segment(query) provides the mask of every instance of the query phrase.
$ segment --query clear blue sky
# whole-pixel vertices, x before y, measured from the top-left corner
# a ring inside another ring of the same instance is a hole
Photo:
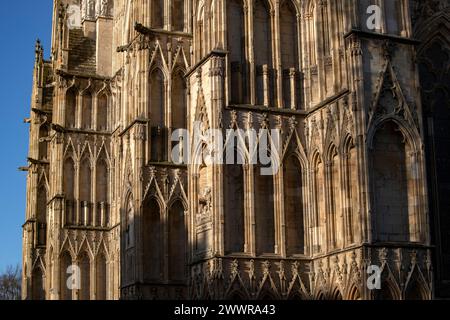
[[[0,266],[0,273],[8,265],[13,265],[21,263],[21,227],[25,219],[25,206],[26,174],[18,171],[18,167],[26,165],[28,142],[28,125],[23,124],[23,119],[29,117],[33,62],[34,62],[34,45],[37,38],[41,39],[45,50],[46,59],[49,55],[51,38],[52,0],[22,0],[20,1],[3,1],[0,13],[1,46],[0,53],[0,108],[3,121],[0,126]]]

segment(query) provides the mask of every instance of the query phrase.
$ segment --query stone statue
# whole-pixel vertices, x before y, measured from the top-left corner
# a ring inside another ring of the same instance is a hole
[[[95,0],[88,0],[88,5],[87,9],[86,18],[90,19],[94,18],[95,14]]]
[[[101,4],[100,13],[101,16],[109,16],[109,11],[108,2],[110,1],[106,0],[101,0]]]

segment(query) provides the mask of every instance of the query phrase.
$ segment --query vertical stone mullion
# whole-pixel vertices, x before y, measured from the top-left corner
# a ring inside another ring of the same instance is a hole
[[[354,236],[353,223],[354,223],[352,215],[352,199],[351,184],[349,167],[349,163],[350,157],[349,150],[346,146],[343,157],[343,164],[341,165],[341,169],[343,173],[343,179],[341,183],[342,188],[344,191],[345,196],[343,197],[344,217],[344,245],[347,246],[351,245],[354,241]]]
[[[275,211],[277,218],[275,222],[276,237],[277,249],[274,253],[281,255],[282,257],[286,257],[287,253],[286,238],[287,240],[286,223],[286,217],[285,200],[284,193],[285,195],[284,184],[284,178],[285,180],[283,164],[275,178],[276,184],[275,193],[276,197],[275,201],[276,205],[276,209]],[[300,230],[297,231],[300,232]]]
[[[299,57],[300,65],[300,70],[303,80],[303,94],[305,95],[304,99],[304,108],[306,111],[308,103],[311,104],[311,96],[310,92],[311,88],[311,78],[309,72],[311,62],[310,57],[311,53],[310,52],[309,40],[307,35],[310,33],[310,15],[305,9],[301,17],[302,29],[303,32],[299,33],[301,36],[301,45],[300,43],[301,51],[301,56]]]
[[[250,104],[256,104],[256,71],[254,49],[254,16],[253,1],[248,1],[248,7],[245,9],[247,25],[246,34],[248,34],[247,50],[248,54],[249,66],[250,70],[249,71],[250,86],[249,90],[250,94]]]
[[[74,182],[75,186],[74,190],[75,196],[74,195],[75,201],[74,200],[75,212],[75,222],[74,220],[75,225],[80,225],[81,223],[81,214],[80,189],[80,185],[79,181],[80,177],[80,161],[78,160],[74,163],[75,169],[75,173]]]
[[[165,29],[169,31],[172,31],[172,1],[174,0],[165,0],[165,16]]]
[[[346,231],[345,224],[346,226],[345,209],[345,199],[344,201],[345,195],[345,188],[344,181],[345,173],[343,165],[344,161],[341,154],[338,151],[338,157],[336,166],[337,166],[338,175],[339,187],[337,198],[340,204],[340,210],[335,212],[337,222],[336,225],[336,244],[340,244],[340,248],[339,246],[338,249],[342,249],[346,247],[347,240]],[[333,179],[337,179],[334,176]],[[339,237],[344,237],[340,239]]]
[[[252,255],[256,255],[256,219],[254,190],[255,188],[254,179],[255,169],[256,167],[252,164],[250,164],[248,172],[248,180],[247,191],[249,203],[248,202],[249,207],[249,211],[250,215],[249,216],[250,226],[249,239],[250,237],[249,246],[249,251]]]
[[[167,206],[163,206],[165,207],[160,209],[162,210],[161,216],[162,222],[160,225],[162,229],[160,234],[164,235],[163,236],[163,253],[164,251],[163,260],[163,269],[162,267],[163,275],[163,279],[165,283],[168,283],[170,279],[169,278],[169,234],[170,236],[169,227],[170,229],[169,222],[169,209]]]
[[[331,182],[332,175],[331,170],[332,172],[332,162],[328,157],[327,160],[324,164],[324,188],[325,212],[324,212],[326,235],[326,247],[325,251],[328,252],[335,247],[335,212],[334,212],[332,196],[333,196],[332,189],[332,180]]]
[[[296,74],[297,76],[296,70],[295,68],[291,68],[289,71],[290,90],[291,94],[291,104],[290,108],[293,110],[296,110],[297,108],[297,95],[298,93],[296,89],[297,88],[296,83]]]
[[[325,63],[324,58],[324,47],[325,43],[324,34],[324,29],[323,12],[324,6],[323,2],[318,2],[315,7],[314,21],[315,27],[316,32],[313,39],[315,39],[315,54],[317,63],[318,77],[318,85],[317,89],[319,93],[318,96],[320,102],[324,99],[326,91]]]

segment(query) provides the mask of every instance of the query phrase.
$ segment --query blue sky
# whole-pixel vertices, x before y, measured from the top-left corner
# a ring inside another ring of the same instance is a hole
[[[0,273],[8,265],[13,265],[21,263],[21,227],[25,219],[26,174],[18,171],[18,167],[26,165],[28,142],[28,125],[23,123],[23,119],[29,117],[33,62],[34,62],[34,47],[35,41],[38,37],[44,46],[46,58],[48,58],[51,42],[52,0],[22,0],[20,1],[3,1],[0,13],[0,27],[2,47],[0,51],[0,108],[3,121],[0,127],[0,149],[2,153],[0,159]]]

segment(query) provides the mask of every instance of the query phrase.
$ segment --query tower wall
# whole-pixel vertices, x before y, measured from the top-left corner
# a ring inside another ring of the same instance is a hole
[[[50,61],[43,60],[42,48],[37,47],[30,136],[30,162],[27,186],[27,222],[24,226],[24,298],[71,299],[428,299],[433,296],[432,242],[429,217],[424,128],[418,69],[415,62],[418,42],[413,39],[412,11],[407,1],[380,2],[381,19],[377,30],[368,29],[367,1],[271,1],[113,1],[86,1],[82,1],[82,27],[69,29],[67,12],[56,0],[52,57]],[[191,162],[180,164],[173,159],[172,149],[178,142],[170,140],[177,129],[186,129],[192,138],[197,129],[204,135],[216,128],[225,138],[231,129],[240,145],[228,147],[240,161],[234,164],[210,164],[201,157],[229,151],[208,149],[207,141],[183,145],[183,153],[191,155]],[[277,170],[269,176],[261,173],[264,166],[251,161],[252,149],[245,133],[278,130],[280,139],[271,133],[272,154],[278,154]],[[383,290],[373,291],[366,286],[369,266],[377,266],[381,272]],[[80,268],[81,288],[67,290],[67,268],[73,265]],[[42,149],[39,134],[48,136]],[[46,206],[38,204],[46,197]]]

